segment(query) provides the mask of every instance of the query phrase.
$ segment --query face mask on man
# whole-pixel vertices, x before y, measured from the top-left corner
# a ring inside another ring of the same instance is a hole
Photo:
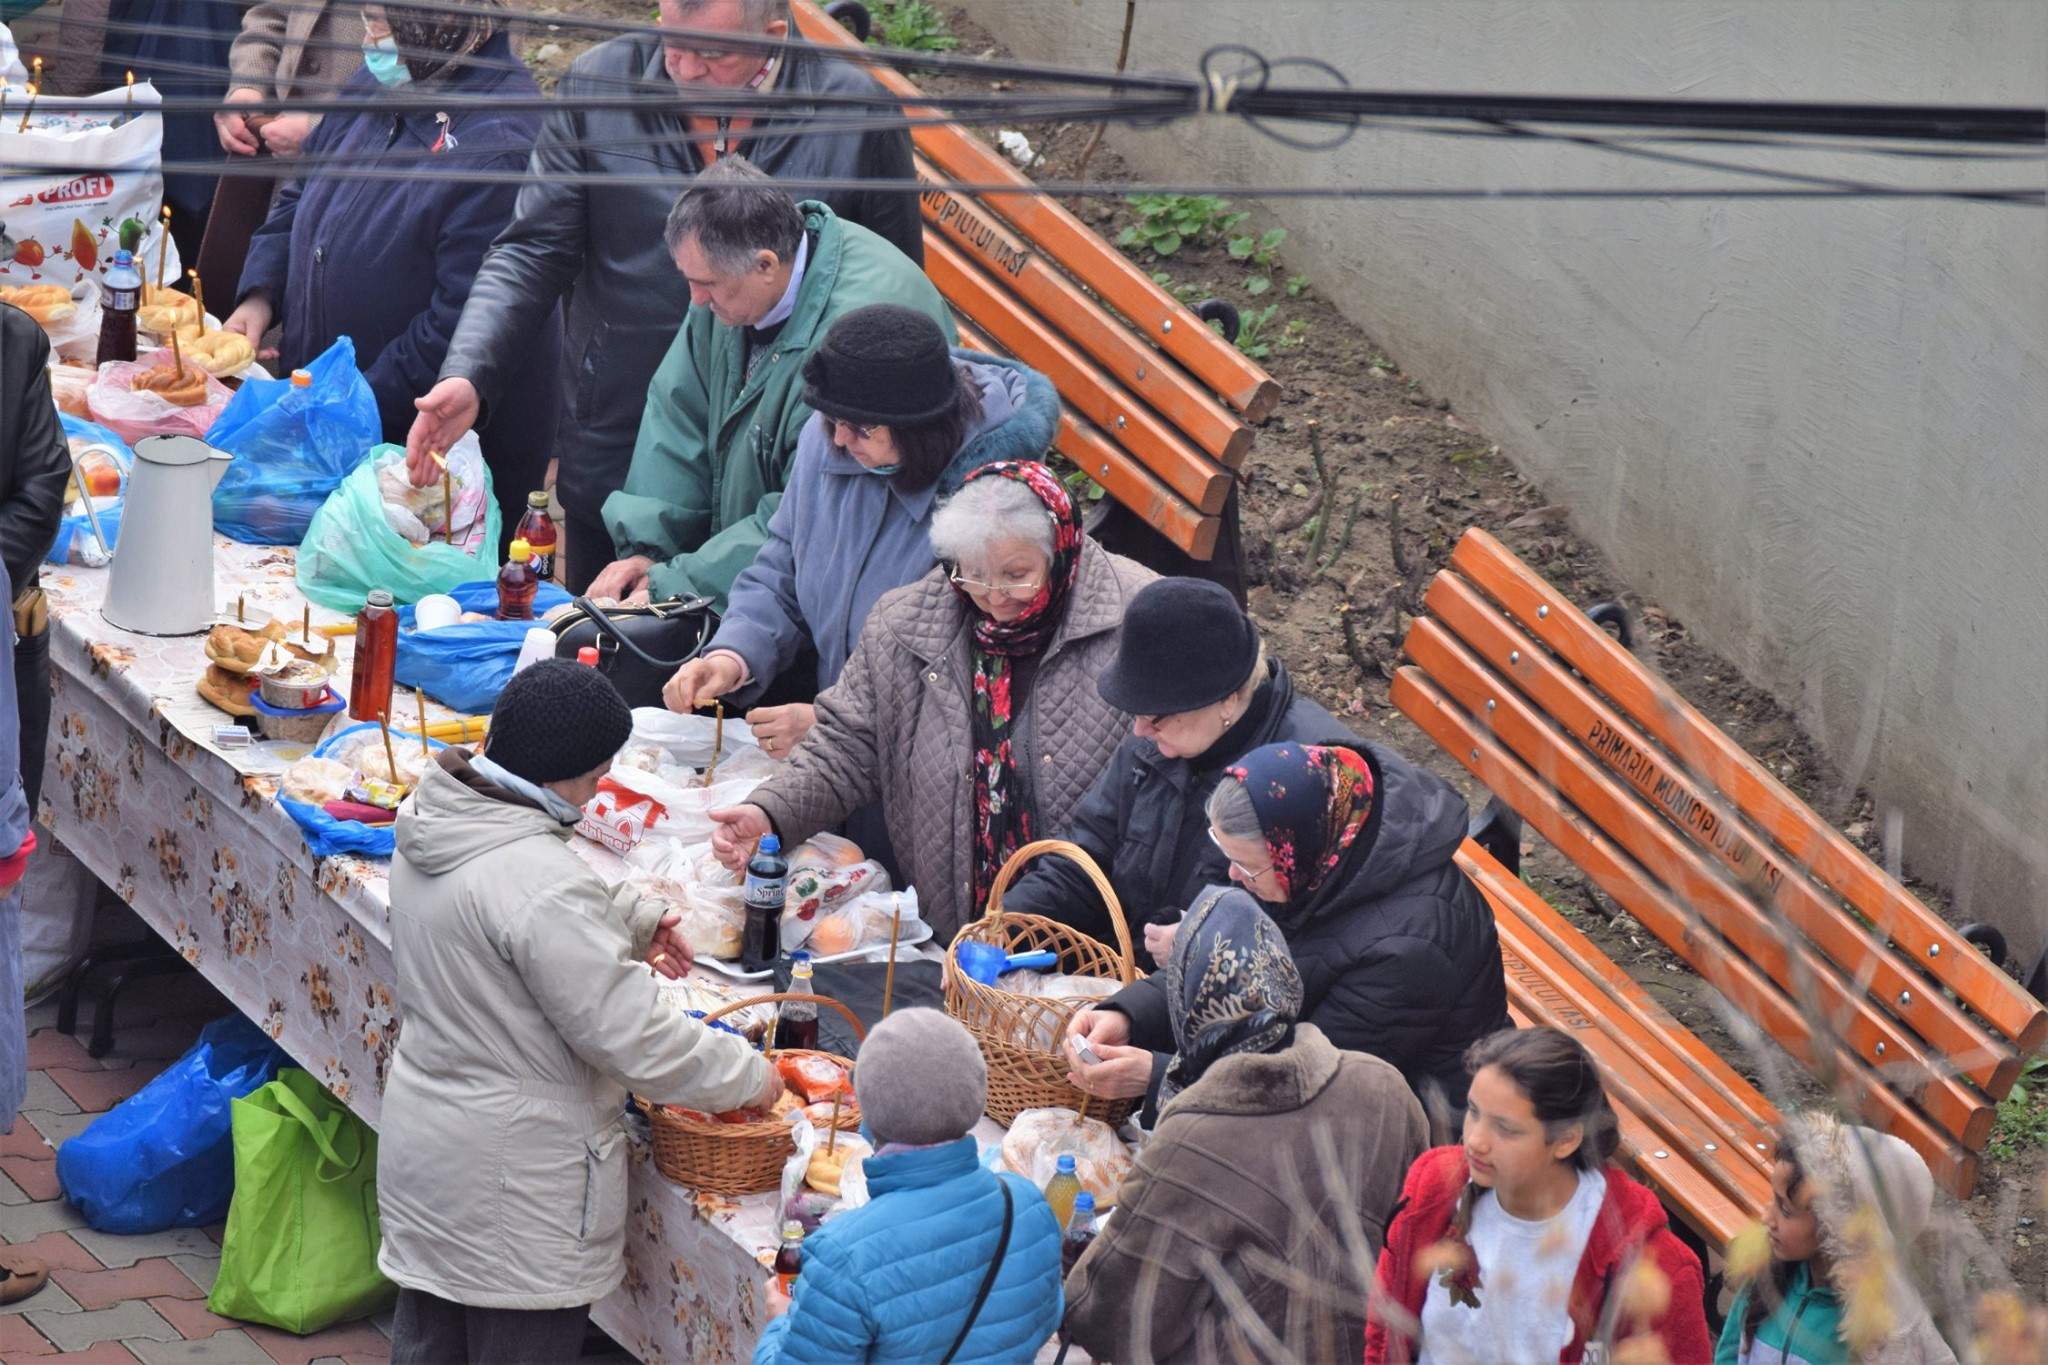
[[[399,53],[395,38],[388,35],[380,39],[365,42],[363,48],[365,66],[379,83],[393,87],[410,83],[412,76]]]

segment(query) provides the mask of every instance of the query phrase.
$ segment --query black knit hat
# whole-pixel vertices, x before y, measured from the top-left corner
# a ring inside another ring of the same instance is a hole
[[[1096,682],[1099,695],[1112,706],[1134,715],[1163,715],[1192,711],[1224,699],[1244,685],[1258,661],[1259,631],[1225,587],[1210,581],[1169,576],[1149,584],[1131,599],[1118,636],[1117,655]]]
[[[921,312],[896,304],[876,304],[855,310],[836,321],[804,363],[805,403],[829,418],[891,426],[930,422],[948,412],[956,401],[959,382],[945,336],[937,323]]]
[[[612,682],[595,668],[564,660],[543,660],[517,673],[505,687],[492,711],[484,754],[495,763],[530,782],[541,784],[583,777],[613,758],[632,735],[632,712]]]

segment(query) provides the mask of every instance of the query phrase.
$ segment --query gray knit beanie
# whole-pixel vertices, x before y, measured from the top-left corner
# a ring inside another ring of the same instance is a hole
[[[877,1142],[928,1145],[951,1141],[969,1133],[986,1109],[987,1069],[976,1041],[960,1023],[934,1008],[907,1008],[895,1011],[873,1029],[858,1050],[854,1075],[856,1094],[866,1126]]]

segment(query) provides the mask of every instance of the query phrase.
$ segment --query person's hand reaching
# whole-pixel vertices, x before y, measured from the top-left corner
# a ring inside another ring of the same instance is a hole
[[[735,654],[722,650],[684,663],[663,689],[663,703],[672,712],[689,714],[696,708],[730,692],[740,685],[743,669],[742,660]]]
[[[754,709],[747,714],[746,720],[764,753],[777,760],[785,760],[815,724],[816,716],[815,706],[807,703],[793,703],[787,705]]]
[[[742,873],[762,837],[773,832],[773,826],[765,812],[758,805],[747,804],[736,807],[710,811],[709,816],[715,823],[711,841],[713,853],[719,862],[732,872]]]
[[[688,972],[694,964],[693,950],[676,930],[681,915],[670,912],[662,917],[652,938],[646,960],[656,972],[670,979],[678,979]]]
[[[444,453],[473,428],[480,413],[480,398],[473,384],[467,378],[451,377],[440,381],[426,394],[413,401],[418,413],[408,433],[406,444],[407,473],[415,487],[427,487],[442,477],[441,467],[432,457],[433,452]]]
[[[254,293],[241,302],[222,323],[222,331],[241,335],[249,341],[259,361],[276,360],[278,353],[275,348],[265,348],[262,344],[263,338],[270,328],[274,315],[269,301],[259,293]]]

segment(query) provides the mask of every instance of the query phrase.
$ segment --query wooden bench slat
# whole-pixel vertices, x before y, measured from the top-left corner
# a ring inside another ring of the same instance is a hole
[[[2023,1059],[2048,1040],[2048,1010],[1785,788],[1757,762],[1486,532],[1472,527],[1459,541],[1450,563],[1586,679],[1644,731],[1713,785],[1790,857],[1886,933],[1909,958],[1925,964],[1997,1033],[2012,1040]]]
[[[1006,160],[958,126],[948,123],[912,128],[913,143],[932,163],[954,178],[971,183],[1016,185],[1017,193],[984,195],[981,201],[1129,320],[1133,326],[1253,423],[1264,419],[1278,402],[1280,387],[1261,369],[1154,282],[1111,245],[1038,188]],[[860,44],[811,0],[793,0],[797,28],[806,39],[822,44],[857,48]],[[889,92],[907,97],[921,94],[913,82],[892,68],[874,64],[866,69]],[[927,106],[905,106],[911,116],[936,114]]]
[[[1700,1170],[1689,1163],[1654,1162],[1641,1155],[1654,1150],[1662,1139],[1638,1108],[1623,1094],[1610,1094],[1621,1138],[1621,1155],[1625,1164],[1712,1247],[1722,1251],[1753,1218]],[[1509,1008],[1511,1021],[1517,1029],[1559,1025],[1552,1017],[1524,1007],[1523,1001],[1510,997]],[[1605,1071],[1608,1058],[1599,1058]]]
[[[1490,685],[1505,677],[1617,779],[1628,784],[1698,848],[1709,853],[1750,890],[1772,904],[1842,971],[1885,1002],[1885,1011],[1906,1023],[1952,1067],[1958,1067],[1996,1100],[2004,1097],[2018,1077],[2022,1061],[2013,1049],[1989,1033],[1927,979],[1833,901],[1824,899],[1798,867],[1783,867],[1770,847],[1754,837],[1740,817],[1648,743],[1639,741],[1632,727],[1459,577],[1440,573],[1425,596],[1430,615],[1487,664]],[[1448,680],[1424,659],[1424,667],[1441,683]],[[1469,710],[1478,704],[1472,695],[1459,695]],[[1780,984],[1791,990],[1795,984],[1773,971]],[[1742,941],[1716,920],[1716,928]]]
[[[1053,382],[1067,403],[1130,450],[1158,479],[1205,515],[1222,512],[1233,477],[1141,404],[1134,402],[1066,340],[1038,323],[1013,297],[981,273],[940,234],[927,227],[925,272],[953,307],[1001,344],[1005,351],[1044,374]],[[1091,477],[1101,478],[1097,468],[1086,468]]]
[[[1391,697],[1398,708],[1492,789],[1603,890],[1665,941],[1682,941],[1689,917],[1615,844],[1554,803],[1542,781],[1474,722],[1415,666],[1398,670]],[[1852,1107],[1916,1147],[1944,1188],[1963,1194],[1974,1184],[1978,1160],[1924,1115],[1882,1084],[1830,1036],[1816,1036],[1799,1009],[1763,974],[1737,953],[1703,954],[1695,969],[1739,1011],[1749,1015],[1817,1073],[1837,1077]]]
[[[1867,993],[1792,935],[1781,933],[1754,903],[1717,877],[1704,858],[1525,702],[1518,692],[1495,677],[1435,619],[1417,619],[1407,639],[1407,652],[1438,687],[1546,782],[1545,803],[1568,802],[1579,818],[1590,821],[1671,894],[1684,913],[1677,923],[1647,926],[1697,969],[1730,951],[1730,944],[1795,999],[1812,999],[1856,1052],[1897,1086],[1915,1095],[1931,1117],[1970,1147],[1973,1130],[1988,1135],[1993,1108],[1981,1095],[1946,1074],[1938,1057],[1929,1055],[1914,1036],[1871,1002]]]
[[[1766,1154],[1779,1116],[1770,1102],[1653,999],[1642,986],[1609,959],[1559,911],[1470,840],[1457,856],[1461,866],[1493,904],[1504,934],[1512,933],[1525,959],[1570,966],[1548,968],[1553,988],[1602,1030],[1636,1051],[1663,1087],[1680,1096],[1724,1135],[1723,1149],[1767,1175]]]
[[[970,196],[934,188],[919,197],[927,226],[996,277],[1036,312],[1039,321],[1062,332],[1121,385],[1165,418],[1199,448],[1232,470],[1239,469],[1254,440],[1250,428],[1069,280],[1041,251],[1014,235]],[[915,160],[921,178],[931,181],[945,179],[921,157]]]
[[[1678,1039],[1692,1036],[1654,1006],[1640,1015],[1619,1010],[1585,974],[1584,967],[1601,956],[1587,944],[1591,957],[1580,958],[1544,940],[1523,901],[1540,899],[1475,846],[1467,845],[1459,860],[1487,894],[1500,924],[1504,967],[1512,1007],[1577,1036],[1598,1059],[1618,1113],[1634,1113],[1641,1129],[1623,1134],[1633,1164],[1666,1192],[1688,1220],[1719,1245],[1754,1218],[1769,1194],[1770,1127],[1745,1120],[1733,1124],[1701,1107],[1702,1091],[1687,1089],[1659,1064]],[[1641,1005],[1651,1004],[1636,986]]]
[[[1221,517],[1203,515],[1162,483],[1140,462],[1063,404],[1054,447],[1080,468],[1087,471],[1110,494],[1193,558],[1205,560],[1212,555],[1221,531]],[[963,346],[1002,356],[1008,352],[992,338],[956,315],[956,327]]]

